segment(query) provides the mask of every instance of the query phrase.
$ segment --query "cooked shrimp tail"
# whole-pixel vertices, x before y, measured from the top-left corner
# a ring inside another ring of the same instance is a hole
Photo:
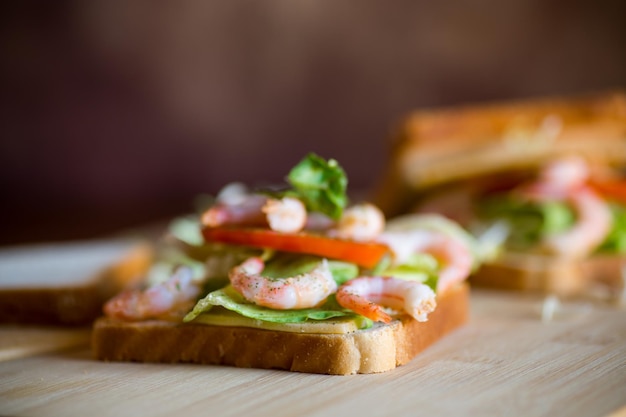
[[[410,281],[389,277],[360,277],[349,281],[341,286],[336,293],[336,299],[341,306],[373,320],[388,323],[392,320],[391,316],[384,311],[383,306],[398,310],[404,311],[418,321],[426,321],[428,314],[436,308],[435,292],[425,284],[415,281]]]
[[[383,307],[379,303],[383,301],[378,300],[378,302],[373,301],[372,298],[383,298],[381,297],[375,297],[368,292],[351,287],[340,288],[336,295],[337,302],[342,306],[372,320],[387,323],[392,322],[392,317],[386,313]]]

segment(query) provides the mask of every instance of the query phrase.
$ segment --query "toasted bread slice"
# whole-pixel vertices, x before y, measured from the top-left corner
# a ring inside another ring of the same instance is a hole
[[[183,324],[160,321],[123,322],[103,317],[95,322],[92,345],[96,358],[108,361],[129,361],[171,363],[182,362],[232,366],[248,368],[279,369],[300,372],[343,375],[361,373],[374,373],[387,371],[408,362],[423,350],[446,334],[465,323],[468,319],[469,299],[469,285],[463,284],[451,289],[439,297],[437,308],[430,314],[427,322],[418,322],[408,316],[403,316],[388,325],[378,324],[372,328],[344,334],[320,334],[287,332],[241,327],[219,326],[190,323]]]
[[[150,264],[152,257],[152,250],[148,245],[132,240],[114,241],[87,241],[78,243],[46,244],[35,246],[7,248],[0,251],[0,323],[14,323],[56,325],[88,325],[101,315],[103,302],[140,277]]]
[[[623,276],[626,265],[626,257],[615,255],[598,255],[582,260],[562,259],[547,255],[509,252],[505,252],[497,260],[485,263],[470,278],[471,283],[478,286],[493,287],[511,290],[544,292],[564,296],[580,295],[595,288],[604,290],[608,297],[619,294],[624,288]]]

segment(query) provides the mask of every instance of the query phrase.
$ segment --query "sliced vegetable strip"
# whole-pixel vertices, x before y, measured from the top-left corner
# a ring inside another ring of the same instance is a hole
[[[273,249],[288,252],[316,255],[322,257],[351,262],[363,267],[372,268],[376,266],[390,250],[387,246],[379,243],[365,243],[331,238],[319,235],[303,233],[280,233],[268,229],[236,228],[204,228],[202,233],[207,242],[217,242],[221,243]]]
[[[600,194],[606,198],[613,199],[622,203],[626,203],[626,180],[621,181],[594,182],[589,185],[594,189]]]

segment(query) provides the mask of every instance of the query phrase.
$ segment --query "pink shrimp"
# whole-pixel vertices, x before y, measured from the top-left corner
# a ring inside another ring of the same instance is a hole
[[[520,186],[513,192],[523,198],[536,201],[544,201],[550,199],[557,199],[561,200],[566,199],[569,194],[579,188],[584,186],[589,177],[590,173],[589,168],[583,159],[576,157],[570,157],[557,160],[545,165],[539,173],[537,180]]]
[[[230,226],[269,227],[273,230],[286,233],[298,232],[307,224],[307,212],[303,203],[296,198],[288,197],[274,199],[258,194],[251,193],[241,184],[235,183],[226,187],[219,193],[216,204],[204,212],[201,218],[202,224],[209,227]]]
[[[262,210],[268,199],[266,196],[251,194],[233,201],[219,201],[203,213],[201,219],[202,224],[206,226],[213,227],[234,225],[243,226],[267,226],[267,220],[265,215]]]
[[[167,281],[153,286],[145,290],[128,290],[119,294],[107,302],[104,307],[105,314],[110,317],[130,321],[167,317],[171,312],[174,316],[179,310],[192,306],[200,292],[200,288],[192,279],[192,270],[186,267],[180,267]]]
[[[383,306],[406,312],[418,321],[426,321],[428,314],[434,310],[436,306],[435,294],[431,288],[421,282],[404,280],[390,277],[360,277],[351,280],[344,284],[337,290],[336,297],[338,303],[343,307],[376,321],[388,323],[392,320],[391,316],[384,311]]]
[[[384,215],[380,209],[372,204],[366,203],[362,203],[350,207],[345,210],[335,229],[330,232],[331,235],[345,239],[350,239],[358,241],[367,241],[376,238],[383,230],[385,226],[385,219]]]
[[[608,206],[597,194],[588,187],[582,187],[577,190],[572,192],[568,195],[566,200],[571,204],[575,211],[577,216],[576,223],[566,231],[546,237],[544,241],[545,247],[551,252],[563,256],[582,257],[592,252],[597,246],[601,244],[611,230],[612,224],[612,215]]]
[[[612,226],[612,215],[606,202],[585,184],[589,176],[589,169],[581,158],[569,158],[556,161],[546,166],[541,173],[538,181],[520,187],[517,191],[518,195],[531,201],[563,201],[569,203],[576,213],[577,217],[576,222],[571,228],[563,232],[546,237],[543,242],[545,248],[550,252],[563,256],[582,257],[593,251],[606,237]]]
[[[298,199],[290,197],[285,197],[281,199],[268,199],[262,209],[266,216],[267,221],[271,229],[279,232],[288,233],[293,233],[302,230],[306,224],[307,220],[307,212],[304,204]]]
[[[394,263],[401,264],[415,253],[426,253],[432,255],[438,262],[440,266],[438,277],[437,291],[442,292],[458,282],[465,280],[470,275],[474,260],[473,255],[469,247],[459,240],[439,232],[420,229],[416,229],[399,232],[385,232],[377,239],[381,242],[387,244],[391,249],[395,257]]]
[[[260,275],[264,268],[264,263],[262,259],[257,257],[252,257],[230,271],[229,276],[232,286],[247,300],[258,305],[280,310],[289,309],[299,309],[315,307],[323,303],[329,295],[336,291],[337,286],[325,259],[311,272],[287,278],[268,278]]]

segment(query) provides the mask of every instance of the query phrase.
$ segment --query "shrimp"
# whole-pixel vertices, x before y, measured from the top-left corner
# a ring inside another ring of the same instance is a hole
[[[607,204],[594,192],[589,187],[584,187],[573,192],[567,197],[567,201],[571,204],[577,215],[576,223],[566,231],[548,236],[544,240],[544,244],[547,250],[553,253],[563,256],[582,257],[593,251],[597,246],[601,244],[611,230],[612,224],[612,214]]]
[[[589,179],[590,173],[589,167],[583,158],[573,156],[560,159],[545,166],[540,173],[540,181],[545,184],[549,184],[562,189],[571,189],[575,187],[583,185]]]
[[[267,221],[271,229],[279,232],[288,233],[298,232],[306,225],[307,217],[307,212],[303,203],[298,199],[290,197],[285,197],[281,199],[268,199],[262,209],[266,216]]]
[[[336,229],[332,231],[332,234],[339,238],[356,240],[357,241],[366,241],[374,239],[383,231],[385,224],[385,220],[384,215],[378,207],[368,203],[363,203],[351,207],[345,210],[338,224]]]
[[[431,255],[438,261],[440,268],[438,275],[437,292],[443,292],[454,284],[465,280],[471,272],[474,261],[473,255],[469,247],[461,241],[445,234],[429,230],[416,229],[399,232],[385,232],[379,236],[378,241],[387,244],[395,255],[395,264],[402,264],[412,255],[416,253],[426,253]]]
[[[341,238],[362,241],[371,240],[380,234],[384,228],[385,222],[383,213],[375,206],[367,203],[356,205],[346,210],[339,222],[335,222],[326,216],[319,213],[308,213],[304,204],[301,200],[293,197],[273,198],[255,194],[248,194],[238,188],[228,192],[223,198],[218,198],[217,203],[204,212],[201,217],[201,224],[211,227],[228,226],[245,226],[268,227],[273,230],[284,233],[295,233],[303,229],[323,231],[330,229],[329,234]]]
[[[214,227],[234,225],[245,226],[267,226],[267,220],[265,215],[262,210],[263,206],[267,203],[268,198],[261,195],[250,194],[238,199],[221,201],[218,199],[217,203],[204,212],[201,217],[201,223],[206,226]]]
[[[307,213],[304,204],[298,199],[287,197],[280,199],[273,199],[262,195],[250,194],[242,198],[231,201],[219,201],[203,213],[201,220],[202,224],[209,227],[230,226],[246,226],[269,227],[273,230],[286,233],[299,231],[306,225]]]
[[[107,302],[104,307],[105,314],[110,317],[130,321],[166,317],[180,309],[191,307],[200,293],[200,288],[193,280],[192,270],[187,267],[180,267],[168,280],[144,290],[128,290],[119,294]]]
[[[603,241],[612,228],[612,215],[606,202],[585,184],[589,177],[589,169],[583,160],[579,158],[568,158],[550,164],[540,173],[539,180],[533,183],[520,187],[518,194],[523,198],[533,201],[561,201],[569,203],[576,213],[577,217],[576,222],[571,228],[561,233],[546,236],[542,242],[545,249],[552,253],[562,256],[582,257],[588,254]]]
[[[563,158],[546,165],[541,171],[536,181],[521,186],[515,192],[523,198],[536,201],[544,201],[548,199],[557,199],[561,200],[566,199],[568,195],[576,189],[584,186],[590,175],[590,169],[582,158],[572,156],[568,158]]]
[[[421,282],[404,280],[391,277],[360,277],[351,280],[341,286],[336,293],[337,302],[343,307],[376,321],[388,323],[392,320],[391,316],[383,310],[383,305],[397,310],[403,310],[418,321],[427,321],[428,314],[434,310],[436,306],[435,293],[431,288]]]
[[[288,197],[276,199],[258,194],[249,193],[246,187],[236,182],[225,187],[218,195],[216,203],[202,214],[201,219],[202,224],[209,227],[232,226],[269,227],[273,230],[286,233],[297,232],[306,226],[307,218],[307,212],[303,203],[296,198]]]
[[[258,305],[280,310],[309,308],[318,306],[324,302],[328,296],[337,290],[337,285],[332,275],[325,259],[311,272],[287,278],[274,278],[264,277],[260,275],[264,268],[264,263],[262,259],[257,257],[252,257],[230,271],[229,276],[232,286],[247,300]]]

